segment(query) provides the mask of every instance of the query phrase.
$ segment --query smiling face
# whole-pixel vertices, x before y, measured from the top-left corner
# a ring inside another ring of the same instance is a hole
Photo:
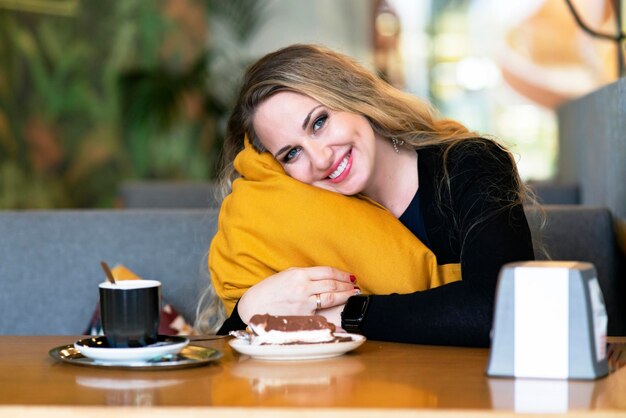
[[[376,135],[367,119],[361,115],[348,112],[331,110],[310,97],[291,92],[279,92],[261,103],[254,114],[253,123],[254,129],[261,143],[281,164],[288,175],[304,183],[346,195],[352,195],[363,192],[370,186],[374,178],[374,166],[378,144],[385,140]]]

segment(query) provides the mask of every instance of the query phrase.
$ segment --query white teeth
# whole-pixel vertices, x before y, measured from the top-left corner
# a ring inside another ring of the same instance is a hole
[[[349,158],[348,154],[342,161],[334,172],[329,175],[329,179],[334,179],[341,175],[345,169],[348,163]]]

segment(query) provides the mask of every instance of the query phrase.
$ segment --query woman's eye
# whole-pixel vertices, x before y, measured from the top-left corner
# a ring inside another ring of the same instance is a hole
[[[286,163],[290,162],[294,158],[297,156],[300,151],[300,147],[295,147],[288,151],[283,158],[283,161]]]
[[[324,125],[328,117],[326,114],[322,114],[315,120],[312,126],[314,132],[322,128]]]

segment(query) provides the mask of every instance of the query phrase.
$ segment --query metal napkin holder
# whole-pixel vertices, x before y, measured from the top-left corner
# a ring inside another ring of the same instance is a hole
[[[591,263],[571,261],[530,261],[506,264],[501,270],[497,287],[491,350],[487,370],[488,376],[526,378],[578,379],[595,379],[608,374],[606,346],[607,325],[608,319],[601,290],[598,281],[595,267]]]

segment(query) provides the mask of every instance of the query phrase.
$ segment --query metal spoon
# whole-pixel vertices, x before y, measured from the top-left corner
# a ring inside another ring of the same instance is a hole
[[[116,284],[116,282],[111,270],[110,269],[106,262],[102,261],[100,263],[108,279],[112,284]]]

